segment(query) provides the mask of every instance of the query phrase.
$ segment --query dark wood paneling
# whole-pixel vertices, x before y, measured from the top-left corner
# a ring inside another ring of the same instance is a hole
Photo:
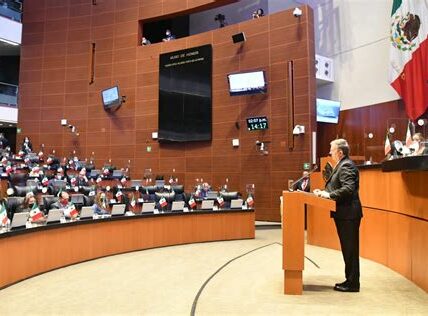
[[[338,137],[347,139],[351,148],[351,156],[364,156],[366,160],[371,159],[376,162],[384,160],[384,144],[386,135],[386,131],[393,123],[396,129],[395,133],[392,135],[391,140],[399,140],[404,141],[407,127],[408,120],[403,103],[400,101],[392,101],[384,103],[353,109],[341,111],[338,125],[334,124],[318,123],[318,156],[322,157],[328,155],[330,141]],[[371,139],[367,138],[370,131],[375,136]],[[416,126],[416,132],[423,132],[421,127]]]

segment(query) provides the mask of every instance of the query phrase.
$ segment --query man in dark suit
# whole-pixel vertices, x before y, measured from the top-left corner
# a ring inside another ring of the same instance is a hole
[[[336,164],[328,180],[324,191],[318,190],[314,190],[315,195],[325,198],[329,198],[336,201],[336,212],[332,212],[340,242],[345,265],[345,271],[346,281],[335,285],[334,290],[344,292],[359,292],[360,288],[359,277],[360,277],[359,264],[359,228],[362,216],[362,209],[358,193],[359,189],[359,173],[354,163],[349,157],[349,146],[346,140],[342,139],[337,139],[331,142],[330,154]]]
[[[300,180],[296,182],[294,186],[293,185],[293,190],[297,190],[306,192],[310,192],[310,184],[309,173],[308,171],[304,171]]]

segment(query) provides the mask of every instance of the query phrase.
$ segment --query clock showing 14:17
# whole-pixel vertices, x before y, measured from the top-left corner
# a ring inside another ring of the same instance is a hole
[[[268,129],[268,121],[266,116],[262,116],[264,117],[255,117],[247,118],[247,127],[249,131],[259,130],[263,130]]]

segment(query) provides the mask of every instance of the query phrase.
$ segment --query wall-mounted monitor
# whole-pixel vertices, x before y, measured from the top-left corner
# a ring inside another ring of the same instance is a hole
[[[252,72],[245,72],[230,74],[228,74],[229,91],[231,96],[236,95],[252,94],[261,93],[267,93],[267,84],[266,80],[265,71],[254,71]]]
[[[255,117],[247,118],[247,129],[250,131],[259,130],[263,130],[268,129],[268,120],[266,116],[262,116],[264,117]]]
[[[104,107],[105,108],[109,108],[113,107],[118,106],[122,103],[122,99],[119,94],[119,90],[117,86],[116,86],[106,89],[101,92],[102,100]]]
[[[317,122],[334,123],[338,123],[340,110],[340,105],[341,105],[339,101],[335,101],[323,99],[318,99],[317,97],[316,101],[317,117]]]

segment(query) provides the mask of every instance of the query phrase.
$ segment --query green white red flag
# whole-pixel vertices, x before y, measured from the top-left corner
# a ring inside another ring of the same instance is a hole
[[[406,141],[406,146],[409,148],[412,144],[413,142],[412,137],[411,126],[411,122],[409,121],[407,125],[406,138],[405,143]]]
[[[391,85],[403,99],[408,117],[413,121],[417,119],[425,113],[428,107],[428,27],[427,23],[428,19],[428,1],[424,0],[394,0],[391,17],[390,41],[391,41],[390,59],[389,80]]]
[[[387,130],[385,142],[384,149],[385,156],[387,156],[391,151],[391,145],[389,137],[389,134]]]
[[[6,225],[8,221],[7,213],[6,208],[4,204],[5,203],[1,203],[0,208],[0,220],[1,224]]]

